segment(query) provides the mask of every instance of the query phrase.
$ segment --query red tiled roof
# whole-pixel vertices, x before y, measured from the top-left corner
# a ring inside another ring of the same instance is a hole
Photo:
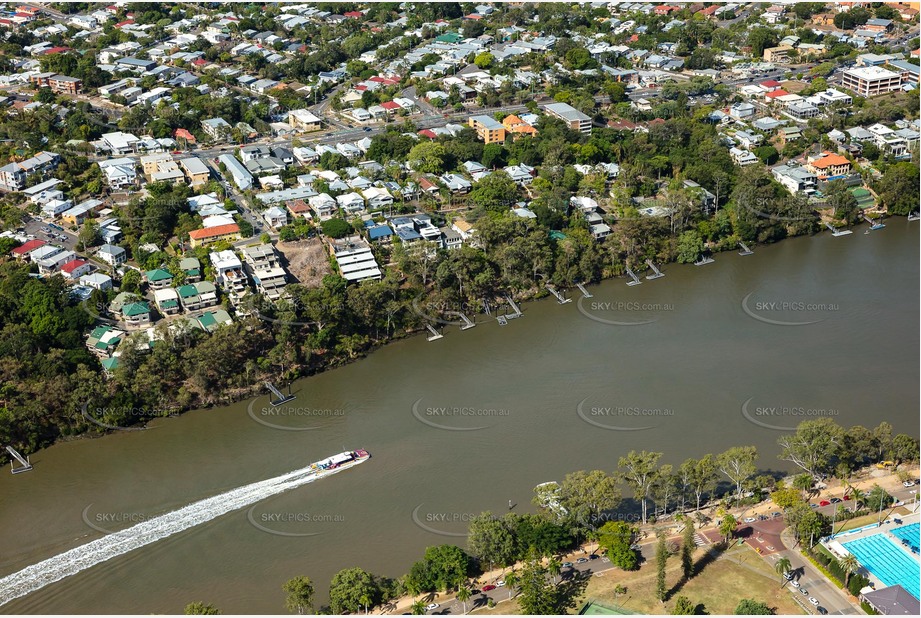
[[[389,102],[382,103],[381,105],[384,109],[391,110],[397,110],[401,108],[402,107],[398,104],[392,101],[387,101]]]
[[[765,96],[769,98],[775,98],[788,95],[789,93],[786,91],[782,89],[778,89],[778,90],[773,91],[766,94]]]
[[[437,136],[434,132],[429,129],[424,129],[419,131],[418,130],[418,135],[424,136],[429,138],[431,139],[435,139],[438,137]]]
[[[354,18],[360,18],[364,15],[359,11],[350,11],[343,14],[345,17]]]
[[[181,128],[177,128],[174,133],[174,137],[182,139],[195,143],[196,141],[195,137],[188,130]]]
[[[189,233],[191,239],[201,240],[202,239],[226,235],[240,232],[239,226],[235,223],[194,230]]]
[[[66,273],[71,273],[75,270],[87,264],[87,262],[81,259],[77,258],[67,263],[60,267],[60,271]]]
[[[775,80],[767,80],[760,83],[761,86],[772,88],[775,87],[780,86],[780,82],[779,82]]]
[[[200,66],[207,64],[207,60],[203,58],[199,58],[191,62],[193,65]]]
[[[47,244],[46,241],[38,239],[34,239],[28,241],[22,245],[12,250],[12,254],[19,256],[24,255],[38,248]]]
[[[50,55],[68,51],[72,48],[60,46],[58,47],[53,47],[45,50],[44,55]]]

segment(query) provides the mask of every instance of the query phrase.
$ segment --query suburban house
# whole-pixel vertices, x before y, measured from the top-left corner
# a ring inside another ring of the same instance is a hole
[[[850,171],[851,167],[850,161],[841,155],[824,152],[818,157],[809,161],[805,167],[816,174],[819,179],[827,180],[828,179],[847,175]]]
[[[127,255],[126,250],[116,245],[104,244],[97,251],[97,257],[111,266],[116,267],[127,261]]]
[[[223,240],[231,241],[240,240],[241,237],[239,225],[235,223],[229,223],[221,225],[216,225],[211,227],[207,227],[189,232],[190,242],[191,247],[195,248]]]

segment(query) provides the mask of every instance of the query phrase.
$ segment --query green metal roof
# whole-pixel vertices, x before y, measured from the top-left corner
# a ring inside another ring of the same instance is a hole
[[[198,319],[202,326],[207,329],[217,324],[213,313],[209,312],[201,315]]]
[[[186,298],[198,295],[198,289],[193,285],[190,284],[181,286],[177,290],[177,292],[181,297]]]
[[[133,302],[123,306],[121,311],[124,316],[132,317],[149,313],[149,308],[146,302]]]
[[[464,39],[460,34],[456,33],[446,33],[441,35],[440,35],[434,39],[438,42],[451,43],[456,43]]]
[[[167,280],[168,279],[170,280],[174,277],[171,273],[163,269],[154,269],[146,272],[146,277],[148,281],[158,282],[159,281]]]
[[[178,300],[174,299],[168,299],[160,302],[160,307],[164,309],[169,309],[174,308],[179,306]]]
[[[121,340],[120,336],[119,338],[115,338],[110,340],[106,342],[102,341],[97,342],[94,347],[100,350],[107,350],[110,346],[118,344]]]
[[[108,358],[101,361],[102,366],[107,370],[112,371],[118,367],[119,360],[116,356],[112,358]]]

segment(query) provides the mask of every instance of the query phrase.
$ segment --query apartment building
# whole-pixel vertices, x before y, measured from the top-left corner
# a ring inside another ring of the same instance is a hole
[[[492,117],[484,115],[471,116],[468,120],[468,125],[475,129],[479,138],[486,144],[495,143],[501,143],[505,141],[506,133],[506,128]]]
[[[281,266],[276,251],[270,243],[242,249],[246,269],[256,286],[257,290],[271,300],[274,301],[281,297],[287,282],[287,273]]]
[[[545,106],[545,111],[551,115],[560,119],[567,123],[571,129],[579,131],[583,133],[590,133],[592,124],[591,118],[568,104],[562,103],[553,103]]]

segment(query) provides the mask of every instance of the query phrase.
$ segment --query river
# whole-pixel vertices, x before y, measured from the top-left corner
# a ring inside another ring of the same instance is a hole
[[[358,362],[294,383],[297,399],[273,413],[265,398],[155,421],[150,430],[115,432],[103,438],[62,443],[33,455],[34,471],[20,475],[0,474],[0,577],[116,530],[249,483],[283,474],[346,449],[368,448],[373,458],[362,466],[267,499],[93,567],[3,606],[4,613],[177,613],[192,600],[213,603],[227,613],[275,613],[284,611],[284,581],[305,574],[316,582],[318,601],[325,602],[329,579],[339,569],[355,566],[383,575],[399,577],[430,544],[465,542],[460,535],[471,516],[482,511],[531,510],[532,487],[578,469],[615,469],[618,457],[635,448],[662,451],[668,464],[740,444],[757,445],[762,469],[790,469],[777,458],[776,438],[802,419],[829,415],[842,425],[892,423],[896,430],[918,435],[919,261],[918,225],[894,217],[883,230],[835,238],[827,233],[756,248],[754,255],[718,254],[715,263],[699,267],[668,265],[665,277],[630,288],[620,279],[589,288],[595,297],[560,305],[553,298],[524,305],[525,316],[502,327],[490,320],[464,332],[450,326],[438,342],[416,337],[390,344]]]

